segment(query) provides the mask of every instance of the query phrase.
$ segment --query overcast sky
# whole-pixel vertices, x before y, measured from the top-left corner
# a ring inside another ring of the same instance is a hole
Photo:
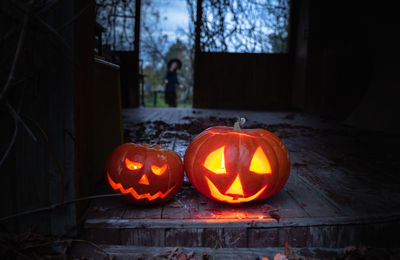
[[[169,39],[173,41],[177,38],[176,32],[179,27],[187,31],[189,23],[189,17],[186,5],[186,0],[154,0],[154,6],[159,9],[162,18],[166,16],[166,20],[162,19],[162,28],[167,35],[168,33]]]

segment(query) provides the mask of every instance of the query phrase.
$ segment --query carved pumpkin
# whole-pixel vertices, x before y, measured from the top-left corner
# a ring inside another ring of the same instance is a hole
[[[195,188],[208,197],[216,200],[231,203],[241,203],[269,197],[281,190],[289,177],[290,165],[288,150],[280,139],[269,131],[262,129],[241,129],[237,121],[234,128],[225,126],[218,126],[209,128],[193,139],[186,151],[184,158],[184,163],[187,176]]]
[[[124,193],[129,195],[123,196],[124,199],[134,204],[152,204],[164,202],[170,200],[179,190],[183,182],[184,174],[183,165],[179,156],[173,151],[157,145],[153,146],[149,146],[145,144],[140,144],[126,143],[116,148],[111,154],[107,160],[105,170],[107,182],[115,193]]]

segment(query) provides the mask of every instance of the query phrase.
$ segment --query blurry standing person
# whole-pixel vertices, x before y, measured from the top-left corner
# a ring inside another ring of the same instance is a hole
[[[183,85],[179,83],[178,78],[177,71],[181,68],[182,64],[180,60],[178,59],[172,59],[168,62],[167,67],[168,67],[164,81],[166,85],[165,86],[165,100],[169,107],[177,107],[177,102],[176,87],[183,88]]]

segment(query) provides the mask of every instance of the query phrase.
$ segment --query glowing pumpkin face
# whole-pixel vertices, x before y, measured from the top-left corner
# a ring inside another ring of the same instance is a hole
[[[140,145],[128,143],[118,147],[112,152],[107,161],[105,169],[106,179],[112,190],[116,193],[124,193],[129,195],[122,197],[126,200],[134,204],[153,204],[167,201],[173,197],[179,190],[183,182],[184,175],[182,162],[178,155],[172,151],[157,145],[151,147],[144,144]]]
[[[270,132],[262,129],[235,129],[231,127],[220,126],[210,128],[204,131],[192,141],[187,150],[184,159],[186,173],[191,183],[202,193],[208,197],[216,200],[231,203],[241,203],[269,197],[281,190],[289,177],[290,168],[290,164],[288,152],[282,141],[276,136]]]

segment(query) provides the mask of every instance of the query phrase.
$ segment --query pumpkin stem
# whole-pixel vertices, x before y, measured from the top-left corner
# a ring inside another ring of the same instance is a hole
[[[245,118],[238,118],[236,122],[235,122],[233,127],[235,131],[236,130],[241,130],[241,127],[245,124],[246,120]]]

